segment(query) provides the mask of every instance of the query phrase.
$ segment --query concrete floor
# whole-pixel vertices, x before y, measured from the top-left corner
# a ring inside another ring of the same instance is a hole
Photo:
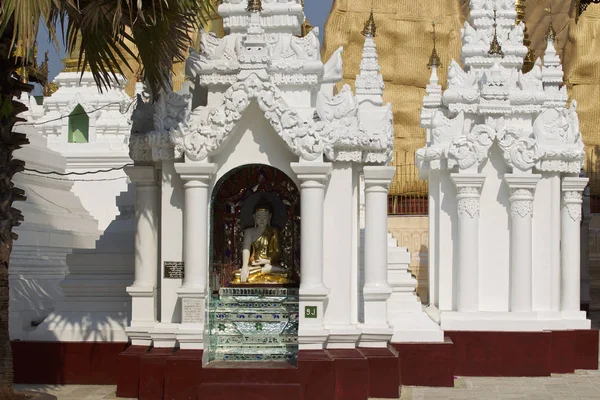
[[[479,400],[496,399],[524,399],[547,400],[600,400],[600,371],[578,371],[574,374],[556,375],[539,378],[494,378],[460,377],[456,379],[454,388],[436,388],[403,386],[401,400],[434,400],[475,399]],[[56,396],[58,400],[86,400],[117,399],[115,392],[116,386],[50,385],[16,385],[17,389],[22,389],[45,392]]]

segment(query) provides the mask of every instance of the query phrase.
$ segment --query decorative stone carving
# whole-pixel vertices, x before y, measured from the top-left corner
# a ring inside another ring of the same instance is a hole
[[[564,205],[567,209],[570,217],[573,221],[579,221],[582,216],[582,205],[583,201],[582,192],[578,191],[564,191],[563,194],[563,201]]]
[[[457,189],[457,203],[458,213],[459,217],[463,217],[467,216],[471,218],[478,217],[480,208],[480,187],[474,186],[459,186]]]
[[[533,211],[534,189],[520,188],[516,188],[514,189],[510,189],[510,194],[511,212],[512,218],[520,217],[523,218],[527,216],[533,216]]]

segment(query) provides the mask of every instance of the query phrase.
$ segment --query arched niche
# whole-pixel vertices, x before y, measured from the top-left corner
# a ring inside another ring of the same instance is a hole
[[[68,143],[89,143],[89,129],[90,123],[88,115],[82,106],[78,104],[69,115],[68,120]]]
[[[240,268],[242,263],[243,233],[243,228],[240,223],[240,214],[245,201],[260,192],[267,192],[276,199],[279,199],[285,208],[285,223],[280,226],[283,255],[282,264],[289,268],[299,276],[300,268],[300,192],[294,181],[285,173],[274,167],[261,164],[248,164],[234,169],[222,176],[215,184],[211,200],[211,242],[209,272],[211,290],[217,290],[221,287],[227,286],[231,278],[233,271]]]

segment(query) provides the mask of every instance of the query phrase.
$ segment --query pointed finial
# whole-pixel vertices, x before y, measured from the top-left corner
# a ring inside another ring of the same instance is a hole
[[[519,25],[520,22],[524,21],[525,17],[525,11],[526,9],[525,0],[516,0],[515,3],[515,8],[517,15],[515,25]]]
[[[366,23],[362,32],[362,34],[366,37],[372,37],[372,38],[376,36],[376,25],[375,23],[373,10],[371,10],[370,16]]]
[[[429,62],[427,65],[428,68],[435,67],[440,67],[441,65],[441,61],[437,53],[436,44],[436,25],[434,21],[432,22],[433,32],[433,48],[432,53],[430,57]]]
[[[551,4],[549,8],[544,8],[546,9],[544,10],[550,14],[550,23],[549,21],[548,31],[546,35],[546,39],[549,40],[555,41],[556,37],[556,33],[553,26],[552,19],[552,9]]]
[[[500,43],[498,42],[497,31],[497,12],[498,11],[494,10],[494,22],[493,26],[494,30],[494,35],[490,46],[490,50],[488,52],[489,55],[495,56],[499,56],[504,57],[504,54],[501,47]]]
[[[252,12],[258,12],[262,11],[262,4],[261,0],[248,0],[248,2],[247,11]]]

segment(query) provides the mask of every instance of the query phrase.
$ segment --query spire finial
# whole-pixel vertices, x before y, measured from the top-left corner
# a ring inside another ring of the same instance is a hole
[[[430,57],[429,62],[427,65],[428,68],[435,67],[440,67],[441,65],[441,61],[437,53],[436,44],[436,26],[435,21],[432,22],[433,32],[433,48],[432,53]]]
[[[377,28],[375,23],[373,9],[371,9],[371,12],[369,18],[365,24],[362,34],[366,37],[372,37],[372,38],[376,36],[376,32]]]
[[[546,39],[549,40],[555,41],[556,37],[556,33],[552,22],[552,6],[550,2],[550,6],[544,10],[550,14],[550,20],[548,28],[548,31],[546,35]]]
[[[252,12],[258,12],[262,11],[262,4],[261,0],[248,0],[248,2],[247,11]]]
[[[498,11],[494,10],[494,21],[493,25],[494,31],[494,35],[490,46],[490,50],[488,52],[489,55],[495,56],[499,56],[503,57],[504,55],[500,43],[498,42],[497,31],[497,12]]]

